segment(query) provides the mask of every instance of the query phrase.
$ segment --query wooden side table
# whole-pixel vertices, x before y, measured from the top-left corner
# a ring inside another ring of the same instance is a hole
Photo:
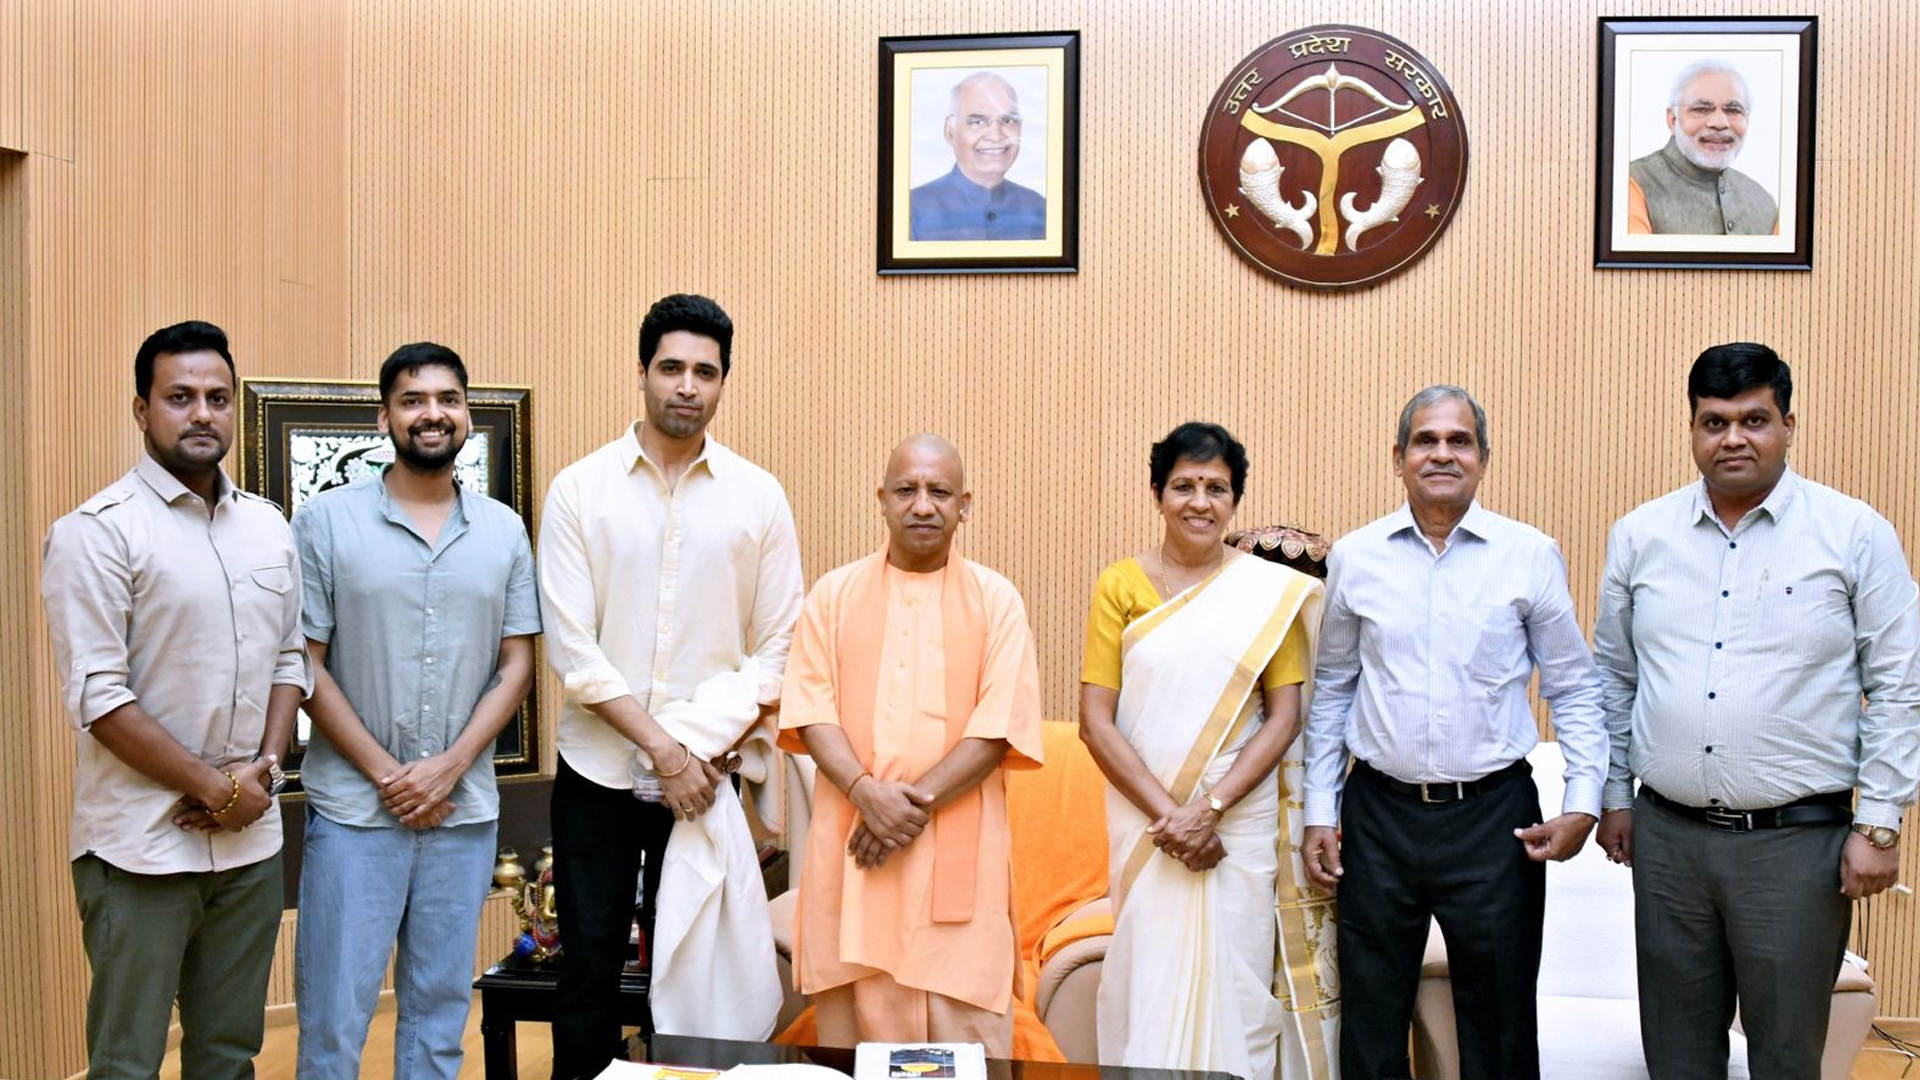
[[[481,997],[481,1026],[485,1080],[517,1080],[516,1022],[551,1022],[559,974],[559,963],[535,963],[511,953],[480,976],[473,985]],[[627,972],[622,974],[618,1010],[620,1023],[638,1027],[643,1037],[651,1037],[653,1029],[648,992],[649,978],[646,972]]]

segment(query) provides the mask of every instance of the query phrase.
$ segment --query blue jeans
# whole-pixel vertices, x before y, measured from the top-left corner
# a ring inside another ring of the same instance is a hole
[[[416,831],[402,827],[356,827],[337,824],[308,807],[303,855],[296,950],[296,993],[299,1030],[298,1073],[300,1080],[355,1080],[389,957],[393,955],[396,1014],[394,1080],[455,1080],[462,1062],[462,1037],[469,1010],[476,931],[494,865],[495,821]]]

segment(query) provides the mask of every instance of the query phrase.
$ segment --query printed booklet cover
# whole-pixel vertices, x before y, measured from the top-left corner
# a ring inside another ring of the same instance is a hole
[[[856,1050],[855,1080],[986,1080],[984,1047],[977,1043],[936,1043],[914,1044],[886,1043],[861,1043]]]

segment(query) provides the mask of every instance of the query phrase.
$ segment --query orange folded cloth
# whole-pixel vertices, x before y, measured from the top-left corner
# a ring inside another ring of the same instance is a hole
[[[1052,1035],[1041,1022],[1029,1003],[1016,999],[1013,1004],[1014,1030],[1012,1054],[1016,1060],[1043,1062],[1065,1062],[1065,1058]],[[817,1045],[816,1009],[810,1004],[788,1027],[774,1037],[773,1042],[785,1045]]]

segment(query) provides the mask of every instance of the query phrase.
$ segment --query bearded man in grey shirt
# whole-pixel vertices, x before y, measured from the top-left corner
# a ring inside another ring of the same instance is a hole
[[[1796,475],[1785,463],[1795,430],[1789,367],[1765,345],[1738,342],[1703,351],[1688,377],[1692,449],[1703,480],[1642,505],[1612,528],[1594,638],[1612,750],[1597,841],[1610,858],[1633,867],[1642,1037],[1651,1078],[1726,1076],[1730,1027],[1738,1004],[1755,1078],[1818,1078],[1833,989],[1849,931],[1851,901],[1887,889],[1899,872],[1898,829],[1920,783],[1920,596],[1893,526],[1865,503]]]

